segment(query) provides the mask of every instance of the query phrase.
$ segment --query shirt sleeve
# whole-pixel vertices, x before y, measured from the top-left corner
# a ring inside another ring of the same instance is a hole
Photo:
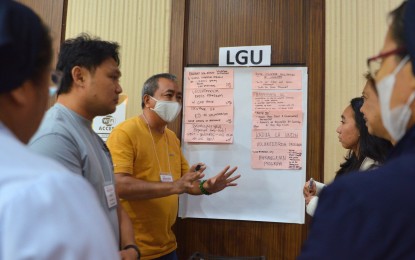
[[[319,196],[319,195],[322,190],[326,185],[323,183],[315,181],[316,185],[316,195]]]
[[[82,159],[79,152],[76,144],[66,137],[62,135],[53,133],[45,135],[39,137],[29,143],[29,149],[35,152],[46,156],[56,161],[57,161],[71,171],[77,174],[82,175]]]
[[[110,151],[114,165],[114,173],[124,173],[133,174],[133,168],[134,164],[135,152],[133,144],[131,139],[127,133],[122,130],[115,128],[111,133],[106,143]]]
[[[359,169],[359,171],[365,171],[375,168],[379,166],[379,163],[368,157],[366,157],[363,161]]]
[[[25,189],[17,193],[2,209],[0,216],[0,259],[43,259],[48,260],[61,259],[65,260],[78,259],[119,259],[118,249],[114,235],[94,192],[88,183],[80,177],[67,173],[55,174],[59,177],[41,177]]]
[[[309,202],[306,207],[306,210],[307,214],[313,217],[317,206],[318,204],[318,196],[313,196],[311,200]]]

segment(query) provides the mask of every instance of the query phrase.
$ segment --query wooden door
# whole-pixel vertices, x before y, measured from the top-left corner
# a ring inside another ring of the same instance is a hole
[[[272,66],[308,66],[308,103],[307,170],[307,177],[323,180],[324,118],[324,64],[325,58],[324,45],[325,33],[324,0],[172,0],[172,16],[170,72],[177,75],[182,82],[183,68],[187,66],[218,66],[219,47],[265,45],[272,45]],[[178,244],[179,259],[186,259],[195,251],[219,255],[238,256],[264,255],[271,260],[296,258],[307,235],[309,218],[306,218],[306,225],[247,221],[199,219],[178,219],[175,228]],[[181,121],[169,126],[180,137]]]

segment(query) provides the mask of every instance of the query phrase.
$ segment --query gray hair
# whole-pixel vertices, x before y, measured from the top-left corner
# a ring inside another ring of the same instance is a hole
[[[143,86],[142,91],[142,103],[141,105],[143,109],[145,105],[144,102],[144,97],[145,95],[154,96],[154,94],[158,88],[158,80],[161,78],[165,78],[173,81],[177,83],[177,78],[175,75],[168,73],[160,73],[162,74],[157,74],[152,76],[146,80]]]

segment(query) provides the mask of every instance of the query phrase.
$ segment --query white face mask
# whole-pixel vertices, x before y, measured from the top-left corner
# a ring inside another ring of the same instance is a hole
[[[156,101],[156,104],[154,108],[149,108],[152,110],[162,119],[166,122],[169,123],[175,120],[181,110],[181,104],[177,102],[173,101],[168,101],[158,100],[153,97],[149,97]]]
[[[404,135],[406,131],[406,127],[410,119],[412,112],[410,106],[415,98],[415,92],[412,93],[407,100],[406,104],[390,109],[390,103],[392,95],[393,89],[396,79],[396,75],[409,60],[409,56],[406,56],[399,64],[395,70],[389,75],[382,79],[376,86],[378,91],[380,105],[381,111],[381,116],[384,126],[387,130],[391,136],[396,142],[400,140]]]

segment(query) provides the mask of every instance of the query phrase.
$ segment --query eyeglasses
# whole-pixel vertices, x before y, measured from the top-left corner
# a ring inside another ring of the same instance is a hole
[[[55,95],[58,91],[60,87],[63,76],[63,72],[58,70],[55,70],[51,72],[51,80],[54,85],[49,87],[49,95],[51,96]]]
[[[405,47],[400,47],[398,48],[384,53],[380,53],[380,54],[373,57],[368,58],[367,60],[367,64],[370,75],[373,79],[374,79],[381,66],[382,62],[383,59],[391,55],[401,54],[405,54],[407,51]]]

